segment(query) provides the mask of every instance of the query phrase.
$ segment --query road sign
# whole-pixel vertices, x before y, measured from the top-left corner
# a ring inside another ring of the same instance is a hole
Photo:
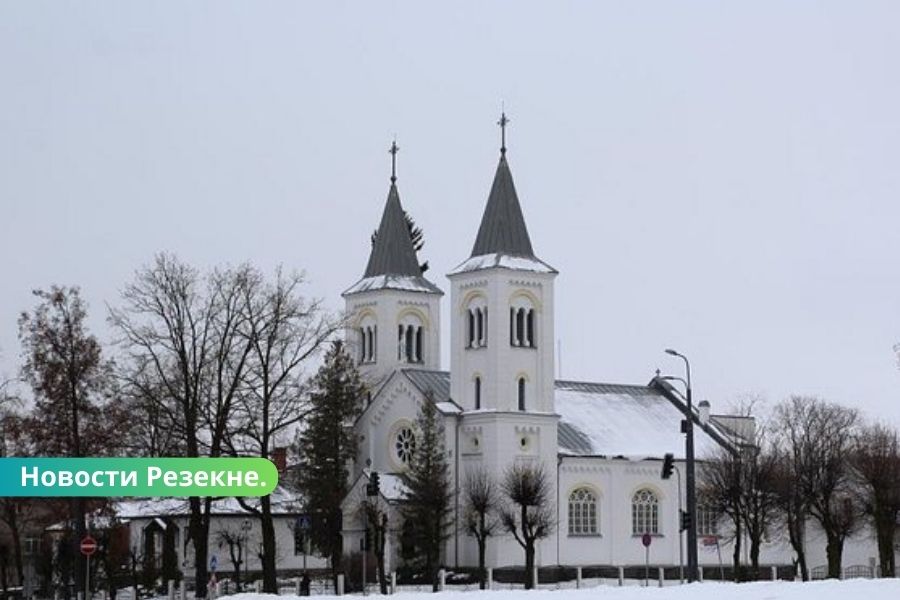
[[[642,537],[642,542],[643,546],[649,548],[651,544],[652,540],[652,536],[648,533],[644,533]]]
[[[97,543],[95,539],[88,535],[81,540],[80,546],[80,550],[83,555],[88,557],[95,553],[97,547]]]
[[[309,530],[311,527],[311,515],[301,515],[296,518],[295,525],[297,529],[304,530]]]
[[[213,554],[210,558],[209,565],[209,570],[214,573],[217,569],[218,564],[217,555]]]

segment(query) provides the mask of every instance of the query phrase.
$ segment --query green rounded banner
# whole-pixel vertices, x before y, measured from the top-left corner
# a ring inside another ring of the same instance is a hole
[[[261,458],[0,458],[0,497],[178,497],[233,496],[256,497],[271,494],[278,482],[278,471],[271,461]]]

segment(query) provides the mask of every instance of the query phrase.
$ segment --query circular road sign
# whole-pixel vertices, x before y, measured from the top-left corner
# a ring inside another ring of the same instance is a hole
[[[95,553],[97,548],[97,544],[96,540],[89,535],[87,535],[81,540],[80,545],[80,549],[81,553],[85,556],[90,556]]]
[[[648,533],[644,533],[642,537],[642,543],[644,547],[649,547],[651,544],[652,538],[650,534]]]

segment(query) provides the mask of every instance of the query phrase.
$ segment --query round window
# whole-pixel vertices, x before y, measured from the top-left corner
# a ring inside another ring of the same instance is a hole
[[[403,465],[408,465],[412,458],[413,453],[415,449],[415,436],[412,430],[406,426],[397,431],[394,443],[396,456]]]

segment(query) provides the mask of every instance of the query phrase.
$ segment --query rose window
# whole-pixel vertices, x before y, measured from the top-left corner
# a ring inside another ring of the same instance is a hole
[[[404,427],[397,432],[394,444],[397,458],[404,464],[409,464],[415,449],[415,437],[413,431],[409,428]]]

